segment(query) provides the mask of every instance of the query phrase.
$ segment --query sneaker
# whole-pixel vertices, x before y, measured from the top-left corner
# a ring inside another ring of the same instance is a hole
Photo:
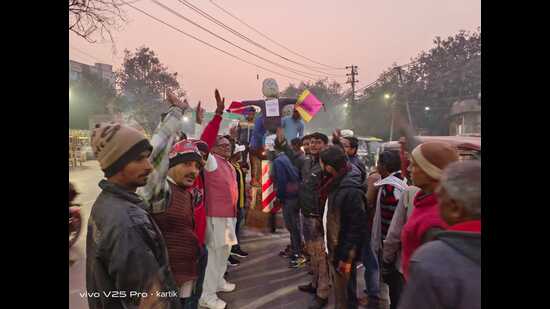
[[[218,288],[217,292],[231,292],[235,290],[236,286],[236,284],[227,282],[226,283],[224,287]]]
[[[298,286],[298,288],[300,291],[312,294],[315,294],[316,292],[316,288],[313,287],[311,283],[310,284]]]
[[[244,258],[248,257],[249,254],[241,249],[240,246],[236,246],[238,247],[233,247],[233,249],[231,251],[231,255],[242,258]]]
[[[298,258],[293,258],[289,263],[289,268],[301,268],[305,266],[305,258],[301,257],[296,257]]]
[[[370,309],[380,309],[381,307],[381,303],[379,298],[375,297],[367,297],[367,303],[365,307],[365,308]]]
[[[328,299],[324,299],[320,298],[317,296],[315,296],[315,297],[308,307],[308,309],[320,309],[325,307],[328,303]]]
[[[227,264],[230,266],[238,266],[241,262],[237,259],[232,256],[230,256],[227,261]]]
[[[218,298],[210,301],[205,301],[202,299],[199,300],[199,304],[201,308],[202,307],[210,309],[225,309],[226,307],[226,303],[222,300]]]

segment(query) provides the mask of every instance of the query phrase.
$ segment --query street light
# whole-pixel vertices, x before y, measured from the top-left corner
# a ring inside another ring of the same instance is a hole
[[[384,99],[386,99],[386,100],[390,98],[390,94],[386,93],[385,95],[384,93]]]
[[[426,106],[425,109],[425,111],[430,111],[430,107],[428,106]]]
[[[345,103],[344,106],[346,109],[348,107],[348,103]]]
[[[183,119],[184,122],[188,122],[189,120],[190,119],[186,116],[184,116]]]

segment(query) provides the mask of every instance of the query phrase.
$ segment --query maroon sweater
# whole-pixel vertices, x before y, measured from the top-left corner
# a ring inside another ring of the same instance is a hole
[[[177,285],[179,286],[190,280],[195,280],[198,276],[198,259],[199,243],[198,238],[194,230],[194,220],[193,197],[190,191],[169,182],[171,190],[171,196],[170,205],[164,213],[152,215],[155,221],[159,227],[164,237],[167,247],[170,266]]]

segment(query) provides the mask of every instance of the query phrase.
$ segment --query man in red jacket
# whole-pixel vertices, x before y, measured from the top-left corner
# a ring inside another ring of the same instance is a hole
[[[413,202],[414,206],[414,210],[403,228],[401,236],[403,249],[402,262],[404,278],[408,279],[408,271],[409,261],[412,255],[417,248],[424,243],[432,239],[437,231],[443,229],[447,226],[440,217],[438,207],[438,200],[435,194],[435,191],[439,184],[443,169],[453,162],[458,161],[458,154],[455,148],[447,143],[437,142],[426,142],[416,147],[411,154],[412,170],[411,174],[414,185],[422,189],[416,195]]]

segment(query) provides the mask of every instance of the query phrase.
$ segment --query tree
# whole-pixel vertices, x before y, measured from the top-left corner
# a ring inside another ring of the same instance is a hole
[[[101,39],[109,38],[111,42],[114,42],[112,35],[112,30],[118,29],[121,23],[127,21],[121,8],[124,2],[119,0],[69,0],[69,30],[91,43],[97,42],[92,37],[99,32]]]
[[[114,86],[109,81],[104,79],[100,76],[91,72],[88,68],[84,68],[80,80],[69,83],[70,91],[69,114],[69,127],[77,129],[88,129],[89,124],[88,122],[89,116],[96,114],[105,114],[110,113],[109,109],[116,104],[119,99]]]
[[[122,69],[117,72],[117,84],[126,99],[118,104],[118,110],[128,113],[148,134],[152,134],[160,119],[161,114],[166,111],[167,107],[162,102],[167,91],[174,93],[179,99],[185,98],[185,93],[177,80],[177,72],[173,73],[168,72],[167,67],[162,64],[159,59],[152,50],[146,47],[137,48],[134,54],[126,49]]]
[[[435,38],[433,42],[435,46],[427,52],[423,51],[413,60],[411,65],[401,70],[401,82],[398,77],[398,72],[393,65],[380,75],[377,83],[365,90],[363,98],[359,103],[372,106],[368,107],[354,107],[358,110],[352,113],[356,118],[354,124],[360,124],[360,122],[379,122],[381,118],[370,114],[375,107],[385,109],[383,115],[389,115],[390,104],[383,105],[383,93],[391,93],[397,109],[405,113],[405,102],[409,103],[414,127],[418,129],[423,129],[432,134],[443,135],[448,134],[448,123],[447,116],[453,103],[458,101],[477,97],[481,89],[481,30],[479,27],[475,33],[460,31],[444,40],[439,37]],[[424,108],[429,107],[429,112]],[[369,131],[374,129],[369,127]],[[380,132],[383,130],[374,130]]]

